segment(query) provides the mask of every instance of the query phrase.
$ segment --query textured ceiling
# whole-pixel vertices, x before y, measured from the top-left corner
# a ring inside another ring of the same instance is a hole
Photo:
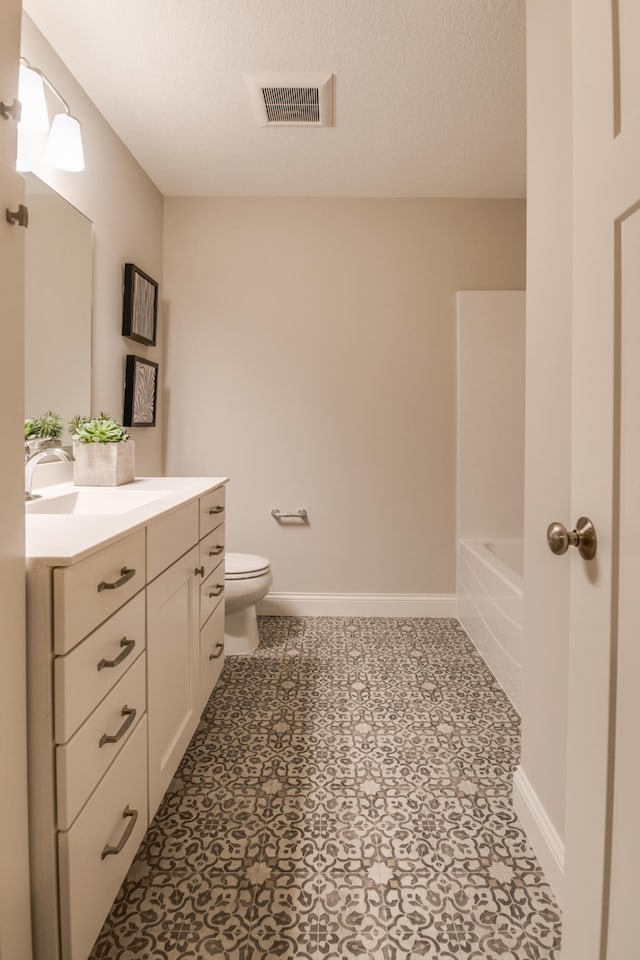
[[[164,195],[295,196],[397,196],[522,197],[525,193],[525,0],[54,0],[24,0],[24,8]],[[335,75],[335,127],[321,129],[256,127],[245,85],[245,72],[329,71]]]

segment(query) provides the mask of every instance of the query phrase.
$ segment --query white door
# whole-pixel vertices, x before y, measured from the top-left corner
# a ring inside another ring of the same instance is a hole
[[[572,550],[571,625],[566,872],[563,960],[629,960],[640,955],[636,911],[640,853],[640,747],[640,199],[640,2],[636,0],[572,0],[574,181],[573,202],[573,416],[572,480],[573,522],[584,513],[593,520],[599,540],[597,559],[586,563]]]

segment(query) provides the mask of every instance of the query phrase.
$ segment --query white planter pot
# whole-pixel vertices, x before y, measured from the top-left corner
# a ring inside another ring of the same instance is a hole
[[[135,477],[135,445],[133,439],[118,443],[82,443],[74,440],[73,447],[74,462],[73,467],[73,481],[75,485],[104,486],[112,486],[124,484],[133,481]]]
[[[33,438],[25,441],[25,451],[27,456],[32,455],[42,450],[61,446],[62,440],[56,440],[49,438]]]

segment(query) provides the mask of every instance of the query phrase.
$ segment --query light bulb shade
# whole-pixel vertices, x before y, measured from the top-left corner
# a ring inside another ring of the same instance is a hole
[[[45,140],[45,134],[41,133],[35,133],[24,130],[20,122],[17,127],[17,152],[16,169],[20,172],[26,172],[31,171],[37,166],[43,155]]]
[[[47,162],[59,169],[71,172],[78,172],[84,170],[84,158],[80,122],[75,118],[66,114],[57,114],[54,118],[48,140],[46,152]]]
[[[19,89],[18,96],[22,108],[20,124],[25,131],[32,133],[43,133],[49,130],[49,120],[42,78],[38,73],[22,64],[19,71]]]

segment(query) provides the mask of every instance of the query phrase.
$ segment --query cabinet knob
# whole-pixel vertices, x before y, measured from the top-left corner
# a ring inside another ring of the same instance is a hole
[[[204,577],[205,570],[203,565],[199,567],[196,567],[194,573],[199,576]]]
[[[14,98],[12,104],[7,104],[0,100],[0,115],[5,119],[13,119],[17,124],[21,119],[21,111],[22,109],[20,101]]]
[[[6,221],[12,225],[17,224],[23,227],[28,227],[29,218],[28,209],[24,204],[19,204],[17,211],[12,211],[6,208]]]

